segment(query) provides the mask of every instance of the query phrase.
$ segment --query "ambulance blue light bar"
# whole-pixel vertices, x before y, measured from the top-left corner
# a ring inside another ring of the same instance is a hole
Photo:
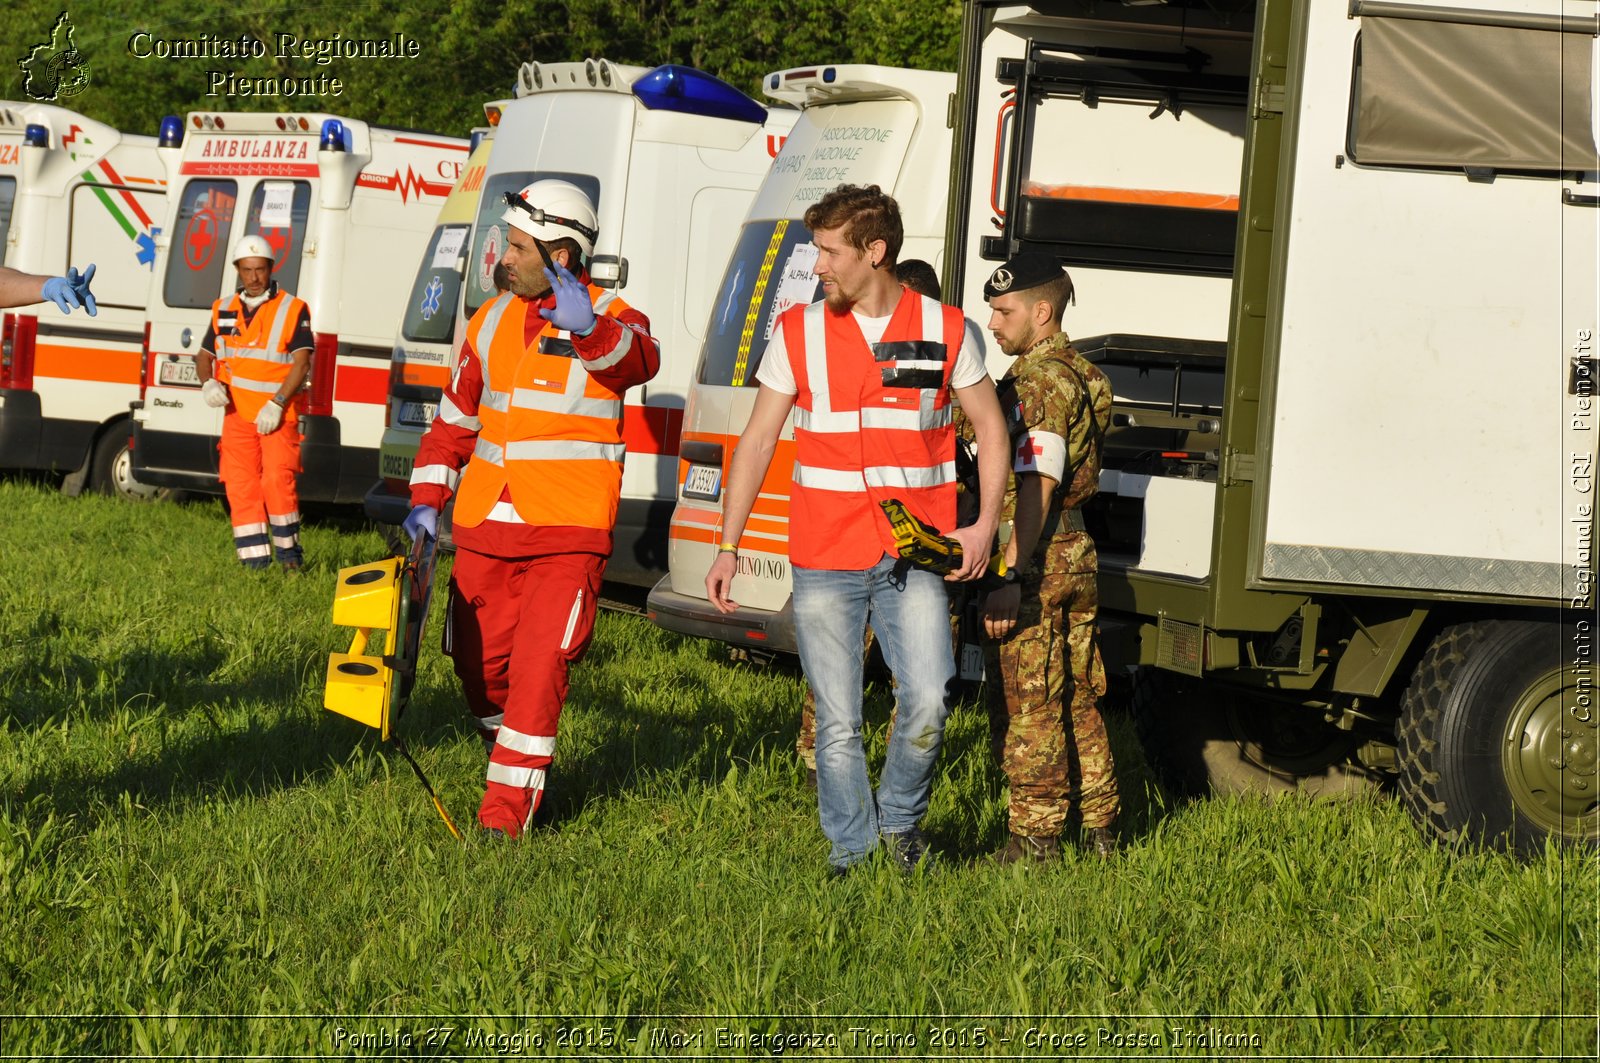
[[[319,150],[324,151],[346,151],[346,131],[342,121],[330,118],[321,123]]]
[[[766,121],[767,109],[731,85],[703,71],[675,64],[663,64],[640,76],[632,85],[632,91],[647,108],[673,111],[761,124]]]
[[[28,124],[25,128],[23,142],[24,146],[49,148],[49,132],[46,126],[39,124]]]
[[[184,135],[184,127],[182,118],[176,115],[166,115],[160,121],[158,147],[174,147],[181,146]]]

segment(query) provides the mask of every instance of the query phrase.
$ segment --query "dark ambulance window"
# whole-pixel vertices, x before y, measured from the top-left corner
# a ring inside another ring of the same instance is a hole
[[[489,176],[484,183],[464,276],[465,295],[463,313],[468,321],[484,303],[490,301],[496,293],[493,281],[494,267],[500,261],[506,246],[506,225],[500,218],[506,208],[503,195],[509,191],[519,191],[535,180],[550,178],[568,181],[586,192],[599,212],[601,203],[599,181],[591,175],[549,171],[512,171]]]
[[[173,307],[210,308],[222,291],[224,271],[228,270],[232,284],[231,268],[226,261],[232,236],[232,227],[237,195],[237,183],[231,180],[193,180],[183,187],[171,238],[163,294],[165,304]]]
[[[406,306],[401,335],[407,340],[422,342],[451,342],[464,269],[468,252],[467,241],[470,225],[463,223],[438,226],[428,244]]]
[[[756,386],[756,373],[778,310],[815,301],[819,296],[819,285],[811,271],[816,254],[801,245],[810,245],[810,233],[799,219],[781,221],[767,220],[748,222],[742,230],[713,306],[698,376],[699,383],[723,386]]]
[[[298,295],[297,288],[309,216],[310,183],[306,181],[266,180],[258,184],[252,195],[245,231],[245,235],[261,235],[276,252],[273,276],[282,290]]]
[[[6,245],[9,241],[5,238],[9,228],[16,191],[16,179],[11,177],[0,177],[0,265],[4,264]]]

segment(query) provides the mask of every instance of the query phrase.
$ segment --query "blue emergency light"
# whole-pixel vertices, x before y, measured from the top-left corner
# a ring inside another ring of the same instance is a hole
[[[675,64],[663,64],[639,77],[633,84],[632,91],[647,108],[673,111],[761,124],[766,121],[766,109],[733,86],[703,71]]]
[[[25,128],[23,140],[24,146],[49,148],[49,132],[46,126],[39,124],[28,124]]]
[[[323,121],[320,132],[319,150],[341,152],[346,150],[346,130],[341,120],[329,118]]]
[[[162,118],[160,123],[158,147],[181,147],[184,135],[184,125],[182,119],[176,115],[167,115]]]
[[[477,150],[482,141],[486,135],[486,131],[481,129],[476,129],[470,132],[469,141],[469,155]]]

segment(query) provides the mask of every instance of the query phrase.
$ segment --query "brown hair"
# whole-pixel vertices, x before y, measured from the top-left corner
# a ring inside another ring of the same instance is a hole
[[[858,250],[864,250],[877,239],[885,242],[885,257],[876,265],[891,267],[896,263],[904,235],[899,207],[894,198],[881,190],[877,185],[862,186],[842,184],[833,189],[806,211],[803,221],[810,231],[839,229],[847,242]]]
[[[941,288],[938,276],[931,264],[922,259],[912,259],[897,263],[895,270],[896,280],[918,294],[924,295],[937,301],[941,300]]]
[[[1069,275],[1063,271],[1059,278],[1050,280],[1033,288],[1015,293],[1025,306],[1031,306],[1040,301],[1049,302],[1054,322],[1058,325],[1063,323],[1065,307],[1070,304],[1075,306],[1075,293],[1073,284]]]

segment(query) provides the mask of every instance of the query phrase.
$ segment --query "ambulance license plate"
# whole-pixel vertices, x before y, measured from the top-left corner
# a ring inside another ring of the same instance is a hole
[[[682,493],[684,497],[688,497],[717,500],[720,493],[721,468],[717,466],[691,464],[684,482]]]
[[[437,414],[437,403],[410,401],[405,401],[400,404],[399,417],[399,423],[410,426],[429,427]]]
[[[168,358],[159,361],[158,380],[161,385],[201,387],[193,358],[172,359]]]
[[[981,682],[984,678],[984,656],[981,646],[969,642],[963,644],[961,648],[959,674],[962,680],[968,682]]]

